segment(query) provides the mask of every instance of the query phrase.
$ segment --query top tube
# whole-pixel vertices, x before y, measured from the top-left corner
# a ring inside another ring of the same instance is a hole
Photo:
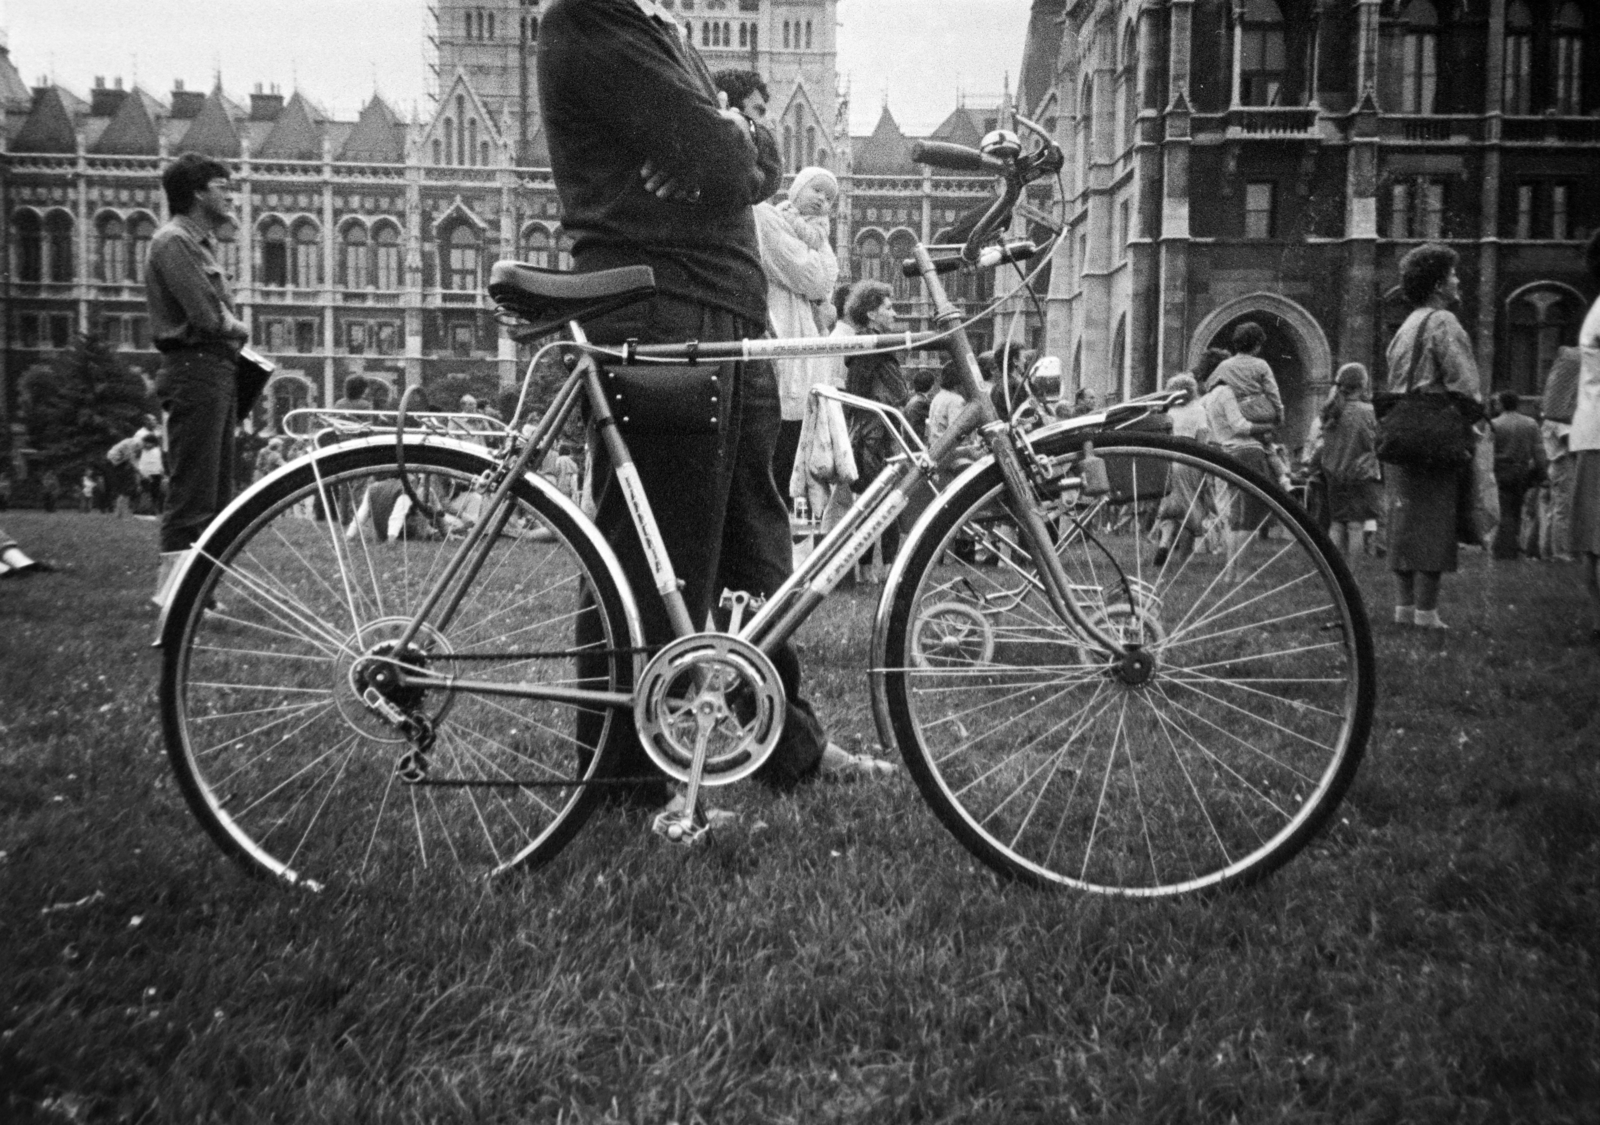
[[[746,339],[722,342],[695,342],[643,345],[627,343],[619,347],[595,348],[602,353],[620,354],[625,362],[693,362],[700,359],[719,361],[783,358],[814,358],[882,351],[912,350],[926,347],[948,337],[948,330],[845,336]]]

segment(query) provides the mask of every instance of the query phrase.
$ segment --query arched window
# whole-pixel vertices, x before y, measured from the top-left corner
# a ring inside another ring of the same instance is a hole
[[[1286,43],[1282,12],[1275,0],[1247,0],[1239,27],[1239,104],[1249,106],[1270,106],[1280,104],[1286,69]]]
[[[151,240],[157,225],[149,216],[138,215],[131,222],[131,234],[130,279],[136,282],[143,282],[145,275],[145,268],[148,258]]]
[[[45,257],[45,273],[49,281],[56,283],[69,283],[73,281],[76,273],[73,240],[73,219],[68,213],[59,210],[50,212],[44,219]]]
[[[1496,364],[1495,390],[1510,390],[1522,395],[1532,396],[1541,393],[1544,379],[1559,347],[1575,345],[1584,307],[1575,295],[1564,289],[1537,287],[1512,296],[1507,312],[1507,354],[1504,364]]]
[[[118,283],[127,280],[128,260],[125,224],[119,216],[111,215],[101,219],[98,225],[97,279],[103,282]]]
[[[41,282],[44,276],[42,226],[39,216],[35,212],[24,210],[16,213],[12,218],[15,271],[18,282]]]
[[[885,244],[881,235],[873,231],[866,231],[858,237],[856,245],[856,275],[859,280],[884,280],[884,260]]]
[[[291,272],[291,285],[308,289],[322,284],[322,252],[320,232],[316,224],[310,220],[302,220],[293,227],[293,256]]]
[[[468,120],[467,129],[467,150],[466,159],[462,160],[462,164],[475,163],[478,152],[478,129],[475,117]]]
[[[400,232],[393,223],[382,223],[375,226],[373,233],[373,268],[375,287],[384,290],[394,290],[402,288],[401,276]]]
[[[748,46],[748,40],[749,24],[741,22],[739,26],[739,45],[742,49]]]
[[[1127,317],[1125,313],[1118,320],[1114,334],[1112,348],[1110,370],[1115,383],[1116,390],[1120,394],[1124,386],[1127,345]]]
[[[805,48],[809,50],[812,46],[812,21],[808,20],[805,23]]]
[[[369,266],[370,261],[368,231],[358,222],[351,222],[343,229],[341,270],[343,287],[347,289],[366,289],[371,282]]]
[[[782,131],[783,164],[785,168],[792,167],[794,158],[795,136],[793,126],[785,121]]]
[[[524,229],[519,255],[520,260],[530,265],[541,268],[549,268],[549,261],[552,242],[549,232],[542,226],[535,225]]]
[[[264,222],[260,228],[260,250],[261,258],[260,281],[263,285],[280,287],[289,285],[288,232],[283,223],[275,218]]]
[[[1093,78],[1084,80],[1080,94],[1077,127],[1080,171],[1079,192],[1087,189],[1090,167],[1093,161],[1094,120]]]
[[[473,35],[474,19],[471,11],[464,13],[465,30],[464,33],[466,38],[471,39]]]
[[[1503,112],[1509,115],[1525,116],[1531,113],[1532,18],[1528,6],[1521,0],[1515,0],[1507,6],[1503,52]]]
[[[442,145],[440,139],[436,138],[432,142],[432,152],[434,165],[438,166],[444,164]]]
[[[1570,0],[1560,7],[1553,25],[1553,77],[1554,81],[1553,104],[1556,114],[1576,117],[1582,113],[1581,99],[1582,59],[1584,20],[1578,4]]]
[[[731,24],[728,22],[723,22],[722,27],[721,43],[725,47],[732,47],[732,41]]]
[[[466,131],[464,127],[458,127],[456,131],[456,150],[453,158],[456,165],[466,165],[467,159],[465,148],[466,140]],[[456,98],[456,119],[458,124],[466,118],[465,95],[458,94]]]
[[[902,229],[893,232],[888,243],[888,256],[885,267],[896,300],[913,300],[920,294],[920,280],[904,278],[901,264],[907,259],[912,257],[915,238],[910,232]]]
[[[480,144],[480,166],[488,166],[490,163],[490,145],[488,141],[482,141]]]
[[[441,162],[446,164],[454,162],[455,146],[453,120],[447,116],[444,120],[444,149],[445,159]]]
[[[1123,146],[1131,149],[1135,143],[1139,105],[1138,44],[1136,26],[1130,22],[1124,40],[1122,78],[1124,85],[1122,102],[1123,116]]]
[[[791,45],[791,26],[790,21],[785,20],[783,24],[783,48],[788,49]]]
[[[491,12],[487,14],[487,38],[491,40],[495,38],[495,20],[494,13]]]
[[[570,270],[572,265],[571,254],[571,239],[562,228],[558,227],[555,232],[555,251],[556,257],[555,268],[562,270]]]
[[[458,223],[450,232],[445,240],[446,250],[445,268],[442,272],[443,288],[458,291],[475,291],[480,286],[480,238],[477,229],[467,223]]]
[[[1435,112],[1438,74],[1437,69],[1437,52],[1439,23],[1437,13],[1429,0],[1412,0],[1401,15],[1404,28],[1400,45],[1400,69],[1401,81],[1399,111],[1408,114],[1431,114]]]
[[[797,163],[803,164],[814,159],[817,150],[817,129],[809,124],[806,128],[806,151]]]

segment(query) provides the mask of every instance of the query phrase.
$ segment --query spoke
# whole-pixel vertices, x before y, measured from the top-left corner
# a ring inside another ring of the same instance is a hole
[[[336,663],[332,657],[306,653],[221,647],[215,645],[193,644],[190,652],[199,653],[212,653],[222,656],[254,657],[266,659],[309,662],[324,665]]]
[[[1246,686],[1245,682],[1210,675],[1198,676],[1177,674],[1189,670],[1180,669],[1166,676],[1171,681],[1187,685],[1194,683],[1207,683],[1230,687],[1235,689],[1294,707],[1298,710],[1309,711],[1337,720],[1343,720],[1341,713],[1285,696],[1273,694],[1254,687]]]
[[[1060,770],[1067,762],[1072,745],[1090,728],[1111,705],[1113,698],[1108,697],[1098,710],[1091,710],[1104,691],[1097,692],[1076,715],[1070,716],[1033,741],[1037,742],[1072,722],[1077,725],[1039,767],[1021,781],[1006,798],[994,806],[983,818],[982,823],[987,823],[1022,790],[1022,786],[1048,767],[1050,776],[1036,789],[1033,801],[1012,836],[1007,846],[1014,851],[1053,781]],[[1056,832],[1050,847],[1046,849],[1046,859],[1053,853],[1055,842],[1059,835],[1061,821],[1058,820]],[[1073,769],[1074,787],[1081,771]],[[1073,793],[1069,793],[1066,805],[1070,807]]]
[[[353,733],[340,745],[350,751],[340,755],[337,764],[337,774],[327,786],[322,799],[300,836],[293,850],[285,862],[286,866],[294,867],[302,848],[315,830],[320,819],[343,779],[356,741],[356,737]],[[341,754],[336,747],[334,754]],[[328,770],[322,775],[326,778]]]
[[[1260,632],[1274,625],[1278,625],[1326,612],[1330,606],[1315,606],[1306,609],[1284,614],[1270,620],[1246,623],[1200,636],[1190,636],[1176,642],[1169,642],[1163,646],[1163,651],[1213,640],[1246,632]],[[1343,647],[1342,642],[1337,647]]]
[[[1106,767],[1102,776],[1100,790],[1097,800],[1088,840],[1085,845],[1084,857],[1079,876],[1081,881],[1088,882],[1088,867],[1092,857],[1095,840],[1105,807],[1106,799],[1115,762],[1115,754],[1116,742],[1114,737],[1111,751],[1107,755]],[[1126,700],[1124,692],[1122,714],[1119,718],[1119,729],[1126,710]]]
[[[1229,615],[1242,611],[1252,605],[1279,594],[1316,577],[1315,572],[1308,571],[1297,577],[1289,580],[1270,590],[1264,591],[1243,602],[1232,605],[1225,609],[1219,608],[1227,602],[1227,596],[1218,602],[1212,613],[1191,622],[1180,631],[1176,631],[1169,637],[1169,641],[1176,641],[1184,635]],[[1286,618],[1276,618],[1257,624],[1264,625]],[[1331,610],[1335,608],[1330,602],[1325,608]],[[1239,586],[1230,595],[1243,587]]]
[[[1249,547],[1256,532],[1252,531],[1241,539],[1238,548],[1187,612],[1184,617],[1172,631],[1172,635],[1180,635],[1197,627],[1199,623],[1192,620],[1205,598],[1218,580],[1232,573],[1234,565]],[[1228,604],[1229,600],[1246,588],[1297,545],[1297,540],[1291,539],[1246,577],[1240,580],[1235,576],[1229,589],[1214,604],[1209,612],[1211,620],[1221,612],[1221,607]],[[1314,572],[1308,573],[1292,581],[1299,582]],[[1270,595],[1273,591],[1268,591],[1266,595],[1259,595],[1251,601]]]
[[[322,501],[325,518],[324,522],[328,532],[334,560],[337,566],[350,618],[352,632],[359,637],[361,629],[361,618],[358,612],[351,582],[351,567],[342,548],[342,520],[322,474],[320,460],[313,456],[310,461],[319,495]]]
[[[1192,682],[1179,679],[1175,679],[1170,682],[1236,713],[1302,742],[1318,750],[1332,753],[1334,749],[1333,745],[1326,745],[1266,717],[1245,709],[1219,696],[1198,687]],[[1304,779],[1314,784],[1308,777]]]
[[[364,877],[390,802],[399,775],[396,770],[390,768],[387,772],[384,789],[377,812],[373,819],[372,826],[357,874],[358,878]]]
[[[1172,698],[1166,691],[1163,684],[1158,689],[1163,697],[1172,707],[1214,730],[1252,754],[1314,786],[1316,782],[1268,754],[1202,715]],[[1279,814],[1287,819],[1290,815],[1233,768],[1211,751],[1200,745],[1193,732],[1185,729],[1184,733],[1203,754],[1258,795]]]
[[[197,761],[203,756],[211,756],[264,732],[279,724],[297,718],[305,717],[307,721],[286,734],[279,737],[276,746],[309,725],[312,720],[333,709],[335,705],[332,700],[320,702],[314,702],[283,709],[281,717],[252,729],[215,745],[193,750],[192,755]]]
[[[268,714],[276,714],[284,709],[278,707],[265,707],[238,711],[224,712],[190,716],[189,721],[191,725],[251,717]],[[313,702],[296,705],[288,710],[299,713],[325,704]],[[267,729],[263,727],[257,729]]]
[[[1100,712],[1090,715],[1089,710],[1100,696],[1098,691],[1081,710],[1068,716],[1015,749],[952,794],[958,798],[985,781],[1069,724],[1076,722],[1077,726],[1057,748],[1046,755],[1045,761],[1018,781],[1007,795],[990,809],[979,822],[986,823],[999,813],[1012,799],[1020,794],[1030,780],[1048,767],[1053,776],[1074,740],[1097,718]],[[956,754],[965,751],[975,740],[969,739],[967,744],[948,753],[935,763],[941,766]],[[1009,845],[1014,847],[1026,825],[1026,818]],[[1048,780],[1035,799],[1035,806],[1048,784]]]
[[[944,716],[929,724],[930,727],[953,724],[965,733],[964,725],[961,720],[1021,698],[1028,693],[1029,687],[976,705],[968,709]],[[990,735],[997,733],[1041,707],[1058,699],[1065,691],[1058,691],[1049,695],[1034,707],[1020,713],[1012,715],[997,727],[988,728],[984,733]],[[1041,684],[1032,686],[1046,686]]]
[[[1140,699],[1149,710],[1158,723],[1175,763],[1182,774],[1195,802],[1222,854],[1226,865],[1231,865],[1233,861],[1228,849],[1186,762],[1172,735],[1175,725],[1151,702],[1147,693],[1141,693]],[[1177,838],[1182,839],[1182,835],[1178,834]]]
[[[1343,642],[1324,642],[1317,644],[1298,646],[1285,649],[1246,653],[1200,664],[1172,664],[1168,671],[1196,672],[1205,669],[1231,666],[1246,662],[1259,662],[1276,658],[1329,649],[1335,649],[1343,652],[1347,648]]]
[[[280,622],[295,632],[304,642],[320,649],[330,655],[336,655],[344,649],[344,639],[336,635],[310,608],[289,595],[281,597],[256,577],[234,566],[207,555],[228,576],[236,580],[236,584],[230,587],[230,594],[236,590],[245,600],[266,611],[275,611]],[[248,626],[252,623],[230,616],[226,618]]]

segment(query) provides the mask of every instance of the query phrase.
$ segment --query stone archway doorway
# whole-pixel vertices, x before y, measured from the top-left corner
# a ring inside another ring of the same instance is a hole
[[[1317,411],[1333,379],[1332,353],[1325,332],[1307,310],[1294,301],[1277,294],[1262,292],[1231,300],[1206,316],[1193,333],[1189,348],[1189,365],[1191,370],[1207,347],[1226,347],[1233,331],[1242,322],[1253,320],[1267,332],[1267,341],[1261,354],[1272,367],[1285,403],[1285,422],[1279,438],[1292,452],[1303,447]]]

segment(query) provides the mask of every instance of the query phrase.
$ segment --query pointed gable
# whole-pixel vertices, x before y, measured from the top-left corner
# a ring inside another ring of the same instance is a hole
[[[496,121],[463,73],[459,69],[446,94],[440,98],[437,110],[422,139],[428,162],[446,165],[483,165],[481,146],[486,142],[490,148],[488,164],[497,162],[502,142],[502,135]],[[474,138],[480,147],[478,152],[467,152]],[[432,154],[437,146],[440,155],[437,160]]]
[[[972,147],[976,147],[980,144],[983,134],[972,112],[964,106],[956,109],[930,134],[930,139]]]
[[[873,175],[899,175],[917,172],[920,168],[910,160],[910,143],[902,132],[886,104],[872,134],[854,148],[853,170],[856,174]]]
[[[273,124],[272,128],[263,141],[258,155],[264,159],[305,160],[319,160],[323,157],[322,124],[323,117],[300,92],[296,91]]]
[[[156,155],[159,150],[159,137],[145,96],[137,89],[123,99],[115,114],[90,151],[98,154],[117,155]]]
[[[20,131],[10,145],[11,151],[22,153],[72,153],[76,151],[76,132],[71,114],[59,87],[51,86],[40,89],[35,96],[32,107]]]
[[[341,161],[399,164],[405,161],[405,125],[379,95],[374,95],[361,112],[357,122],[336,155]]]
[[[180,143],[181,150],[222,158],[238,158],[241,154],[240,138],[220,89],[216,88],[207,98],[199,113],[182,137]]]

